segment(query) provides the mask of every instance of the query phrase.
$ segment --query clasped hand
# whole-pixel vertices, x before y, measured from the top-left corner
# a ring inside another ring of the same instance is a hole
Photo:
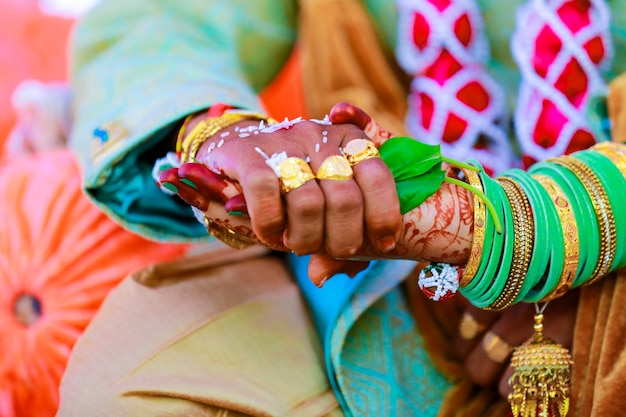
[[[373,139],[378,146],[390,135],[359,109],[348,104],[341,104],[334,107],[326,120],[301,121],[293,124],[283,123],[284,127],[270,132],[261,132],[257,121],[242,121],[213,136],[200,147],[194,162],[184,164],[179,168],[166,171],[161,175],[161,181],[175,184],[180,197],[203,213],[210,221],[223,228],[277,250],[294,252],[299,255],[313,254],[310,270],[312,280],[318,284],[338,272],[354,274],[365,267],[369,258],[379,258],[395,250],[401,237],[403,223],[392,174],[380,158],[368,158],[351,166],[354,175],[350,178],[309,180],[287,192],[281,191],[281,180],[268,161],[274,154],[294,157],[306,162],[313,173],[317,173],[328,157],[342,156],[342,151],[351,140],[364,138]]]

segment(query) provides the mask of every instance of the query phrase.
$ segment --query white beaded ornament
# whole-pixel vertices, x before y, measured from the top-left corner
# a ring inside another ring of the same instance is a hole
[[[457,292],[459,284],[459,271],[457,267],[446,263],[431,263],[420,272],[418,279],[418,286],[427,297],[435,301],[443,300],[451,297]]]

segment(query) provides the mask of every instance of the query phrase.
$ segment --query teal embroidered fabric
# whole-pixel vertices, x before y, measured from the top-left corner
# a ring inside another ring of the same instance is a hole
[[[436,416],[446,393],[453,385],[432,363],[424,347],[422,338],[398,286],[415,267],[415,262],[405,261],[373,262],[368,269],[351,279],[344,275],[335,276],[320,289],[311,284],[306,274],[308,257],[290,256],[290,264],[312,312],[323,342],[329,378],[345,414],[351,416]]]
[[[371,272],[371,276],[362,283],[342,311],[333,330],[329,348],[332,362],[340,390],[343,395],[347,408],[353,416],[436,416],[447,391],[453,385],[433,365],[424,347],[422,339],[398,285],[406,277],[397,275],[398,281],[390,278],[388,271],[391,265],[381,264]]]

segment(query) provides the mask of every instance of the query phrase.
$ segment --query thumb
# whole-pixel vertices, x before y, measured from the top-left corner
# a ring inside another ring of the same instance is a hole
[[[342,273],[344,273],[353,278],[357,273],[362,271],[369,265],[369,261],[360,261],[342,260],[330,257],[325,253],[319,253],[311,255],[308,268],[309,279],[317,286],[321,288],[324,284],[335,275]]]

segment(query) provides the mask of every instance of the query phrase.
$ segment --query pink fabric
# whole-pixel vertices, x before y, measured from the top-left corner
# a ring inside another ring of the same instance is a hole
[[[605,2],[601,0],[560,0],[553,2],[531,0],[519,14],[516,33],[513,38],[513,53],[521,71],[522,81],[515,118],[516,131],[523,154],[523,164],[527,167],[538,161],[588,148],[596,142],[587,121],[586,113],[589,100],[595,95],[603,93],[606,87],[600,75],[600,67],[610,58],[609,15]]]
[[[486,60],[488,47],[482,29],[482,22],[476,2],[470,0],[398,0],[400,18],[398,60],[407,72],[414,75],[409,98],[408,128],[411,134],[419,140],[434,144],[441,144],[443,155],[457,159],[475,158],[483,164],[489,173],[494,173],[510,167],[513,162],[513,155],[505,129],[504,97],[500,88],[488,75],[482,66]]]

